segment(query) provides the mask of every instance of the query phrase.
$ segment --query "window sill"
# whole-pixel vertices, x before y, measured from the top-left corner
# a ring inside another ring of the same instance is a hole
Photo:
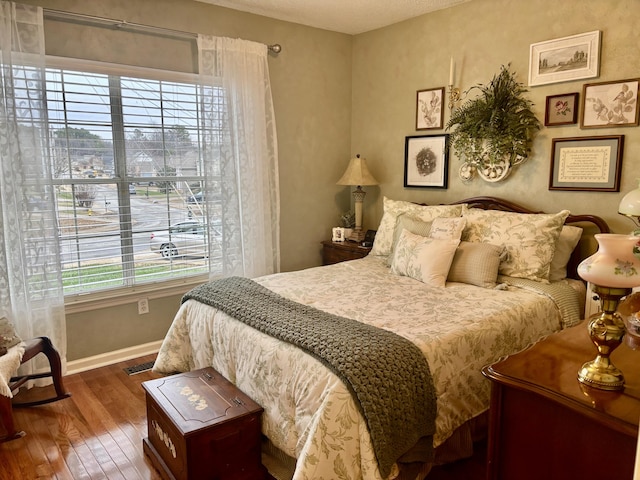
[[[204,275],[184,279],[159,283],[136,285],[138,286],[118,289],[114,289],[91,293],[65,297],[65,314],[72,314],[112,307],[131,303],[135,303],[141,298],[154,299],[161,298],[173,295],[182,295],[194,287],[208,281],[208,277]]]

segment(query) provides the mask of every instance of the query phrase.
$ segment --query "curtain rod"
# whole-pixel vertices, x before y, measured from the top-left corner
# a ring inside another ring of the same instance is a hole
[[[70,21],[77,21],[83,23],[91,23],[119,28],[120,29],[128,29],[142,31],[151,32],[176,38],[193,39],[197,39],[197,34],[193,33],[148,25],[128,22],[124,20],[117,20],[108,18],[55,10],[43,8],[43,13],[45,18]],[[280,44],[267,45],[269,51],[277,54],[281,52],[282,48]]]

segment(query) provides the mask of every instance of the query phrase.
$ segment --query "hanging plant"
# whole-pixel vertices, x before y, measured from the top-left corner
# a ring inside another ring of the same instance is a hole
[[[522,84],[517,82],[509,69],[510,65],[500,67],[501,71],[486,85],[478,84],[465,92],[465,96],[476,89],[480,92],[478,96],[465,102],[461,107],[453,111],[446,130],[456,127],[450,134],[450,145],[464,162],[459,171],[461,178],[466,181],[470,181],[476,172],[485,180],[493,182],[504,180],[512,168],[526,160],[530,152],[534,137],[541,125],[532,110],[533,103],[523,96],[527,91]]]

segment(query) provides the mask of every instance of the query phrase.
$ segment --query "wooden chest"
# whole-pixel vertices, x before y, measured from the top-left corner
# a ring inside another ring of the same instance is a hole
[[[211,367],[153,380],[141,383],[146,393],[148,437],[143,440],[144,451],[164,478],[174,480],[226,480],[257,480],[266,478],[266,470],[261,463],[260,417],[263,409]]]

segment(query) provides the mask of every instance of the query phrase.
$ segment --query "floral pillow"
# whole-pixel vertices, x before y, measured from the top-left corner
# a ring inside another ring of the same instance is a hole
[[[468,208],[464,207],[463,216],[468,220],[462,237],[463,241],[488,243],[500,246],[504,245],[507,254],[500,264],[499,273],[505,275],[549,283],[550,266],[555,252],[555,247],[565,220],[570,212],[565,210],[555,214],[527,214]]]
[[[404,213],[414,218],[426,222],[431,221],[437,217],[460,217],[462,212],[462,205],[441,205],[425,206],[416,204],[411,202],[393,200],[383,197],[383,216],[379,225],[370,255],[389,256],[392,252],[393,237],[397,218],[400,214]]]
[[[407,276],[432,286],[439,287],[444,287],[452,261],[460,240],[453,240],[435,239],[414,234],[405,229],[401,233],[392,257],[391,272],[400,275]]]
[[[5,317],[0,317],[0,356],[6,353],[8,349],[18,344],[22,341],[16,332],[14,327],[9,320]]]
[[[396,220],[396,225],[394,231],[391,250],[391,254],[387,258],[387,265],[390,266],[393,254],[400,236],[403,230],[407,230],[412,233],[425,237],[429,236],[432,224],[432,222],[425,222],[412,217],[404,213],[398,216]]]

